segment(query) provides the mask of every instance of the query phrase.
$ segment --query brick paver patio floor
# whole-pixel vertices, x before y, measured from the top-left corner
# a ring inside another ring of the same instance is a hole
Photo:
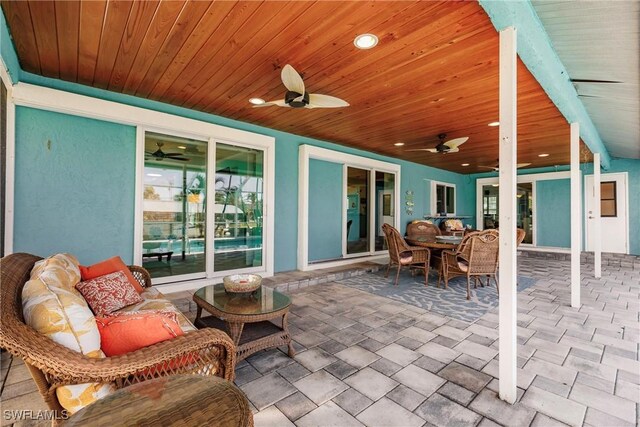
[[[255,411],[255,426],[343,426],[356,425],[379,426],[490,426],[494,425],[535,426],[573,425],[618,426],[637,425],[640,404],[639,319],[640,264],[622,267],[604,266],[601,279],[594,279],[590,267],[583,264],[582,308],[574,309],[569,306],[569,262],[520,257],[520,273],[537,278],[536,284],[518,294],[518,403],[509,405],[497,399],[498,379],[498,310],[487,313],[472,324],[430,313],[422,309],[334,283],[321,284],[294,291],[290,319],[297,354],[293,360],[279,349],[261,352],[238,364],[236,382],[247,395]],[[8,371],[6,357],[3,366],[3,408],[18,409],[20,404],[44,406],[22,364],[16,361]],[[183,295],[174,295],[177,305],[186,311],[196,308]]]

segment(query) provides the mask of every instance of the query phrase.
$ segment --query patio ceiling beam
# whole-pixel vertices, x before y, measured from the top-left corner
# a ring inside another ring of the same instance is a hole
[[[480,4],[488,15],[496,29],[500,31],[507,27],[512,26],[518,28],[519,38],[517,47],[519,56],[525,65],[540,84],[551,100],[569,123],[577,122],[581,124],[580,129],[582,139],[592,152],[601,154],[601,163],[604,170],[609,168],[610,156],[597,130],[570,80],[570,76],[555,51],[544,27],[529,0],[521,1],[509,1],[479,0]]]
[[[593,181],[593,199],[594,201],[592,211],[590,214],[593,226],[593,231],[594,265],[594,275],[597,279],[601,277],[601,250],[602,246],[601,225],[601,206],[600,202],[601,198],[601,175],[600,154],[595,152],[593,160],[593,168],[594,172]]]
[[[509,27],[500,31],[499,46],[499,163],[499,222],[500,226],[499,241],[499,285],[500,289],[499,314],[499,395],[501,399],[513,404],[517,397],[516,379],[517,355],[517,261],[516,238],[517,136],[517,32],[515,28]]]
[[[570,124],[570,191],[571,209],[570,207],[571,228],[571,306],[575,308],[580,308],[580,260],[582,231],[581,204],[581,185],[580,162],[580,124],[575,122]]]

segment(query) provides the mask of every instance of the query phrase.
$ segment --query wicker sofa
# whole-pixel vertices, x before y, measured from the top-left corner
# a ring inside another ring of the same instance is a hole
[[[233,381],[236,358],[236,349],[230,338],[222,331],[208,328],[190,331],[181,336],[119,356],[102,358],[90,358],[55,342],[24,323],[22,308],[22,289],[29,278],[34,264],[43,258],[19,252],[0,259],[1,284],[0,346],[14,355],[23,359],[31,374],[43,399],[51,410],[63,411],[55,390],[61,386],[88,383],[110,383],[116,389],[148,379],[175,374],[194,374],[206,376],[219,376],[229,381]],[[129,266],[133,275],[145,289],[150,289],[151,281],[148,272],[143,267]]]

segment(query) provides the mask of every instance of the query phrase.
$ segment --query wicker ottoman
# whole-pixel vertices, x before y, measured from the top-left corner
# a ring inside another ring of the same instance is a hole
[[[65,426],[109,425],[130,426],[195,426],[210,425],[236,427],[253,426],[253,416],[245,395],[232,383],[217,377],[205,377],[193,375],[176,375],[145,381],[122,389],[82,409],[61,424]]]

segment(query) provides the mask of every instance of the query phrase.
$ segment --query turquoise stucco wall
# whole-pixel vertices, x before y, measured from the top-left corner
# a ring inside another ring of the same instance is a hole
[[[538,246],[563,247],[570,247],[571,243],[570,228],[570,179],[562,179],[560,180],[537,181],[536,186],[536,216],[537,226],[536,237]]]
[[[538,212],[536,216],[538,230],[537,235],[537,242],[538,246],[570,247],[570,232],[568,228],[570,221],[570,183],[568,178],[563,180],[537,181],[537,201],[536,208]],[[623,172],[628,173],[629,235],[629,246],[631,254],[640,255],[640,159],[621,159],[615,158],[611,160],[609,169],[601,174]],[[568,165],[555,167],[528,169],[520,171],[518,175],[524,175],[536,173],[544,173],[570,170]],[[593,174],[593,163],[582,163],[580,167],[582,176]],[[497,175],[493,173],[483,173],[468,176],[473,180],[473,188],[477,179]],[[475,207],[475,190],[473,195]],[[583,218],[583,231],[584,229],[584,216]]]
[[[316,261],[340,258],[342,254],[342,218],[343,172],[343,165],[315,159],[309,159],[309,244],[308,253],[309,261]]]
[[[28,108],[16,107],[16,155],[14,251],[46,255],[58,252],[69,252],[77,256],[82,263],[94,263],[118,253],[127,262],[131,262],[133,256],[135,153],[135,131],[133,127]]]

